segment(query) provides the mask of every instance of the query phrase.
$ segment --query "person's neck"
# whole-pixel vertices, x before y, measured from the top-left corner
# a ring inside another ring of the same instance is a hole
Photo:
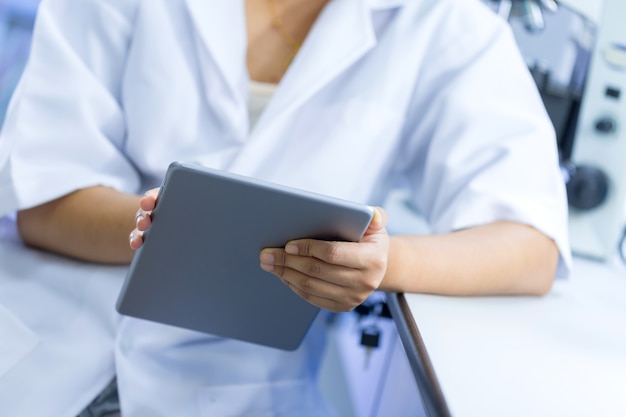
[[[306,36],[324,7],[330,0],[259,0],[268,4],[265,7],[271,7],[273,3],[277,13],[281,20],[284,28],[287,31],[296,39],[303,41]],[[271,29],[272,23],[270,20],[268,28]]]
[[[278,83],[298,52],[301,45],[324,7],[331,0],[246,0],[246,7],[248,42],[247,60],[250,77],[254,80],[264,82]]]

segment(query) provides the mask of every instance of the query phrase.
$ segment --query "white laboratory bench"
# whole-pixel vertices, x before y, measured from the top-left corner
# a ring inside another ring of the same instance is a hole
[[[428,417],[516,417],[594,416],[613,417],[626,416],[626,268],[617,260],[605,263],[575,258],[573,274],[567,279],[557,281],[549,294],[544,297],[508,296],[463,298],[415,294],[389,294],[388,298],[395,321],[424,400]]]

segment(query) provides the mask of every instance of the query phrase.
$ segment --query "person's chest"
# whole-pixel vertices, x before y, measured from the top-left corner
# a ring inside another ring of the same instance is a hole
[[[408,58],[400,45],[392,46],[393,38],[400,41],[403,29],[393,22],[378,28],[350,7],[360,8],[361,1],[331,3],[315,26],[253,128],[249,124],[249,75],[246,64],[247,42],[241,16],[232,14],[229,27],[217,25],[229,16],[194,18],[185,10],[174,9],[166,22],[148,18],[140,19],[143,25],[130,52],[122,95],[128,120],[126,149],[137,166],[148,175],[158,177],[173,159],[187,160],[341,196],[355,196],[366,201],[371,191],[369,187],[388,166],[402,139],[402,126],[422,60],[418,53]],[[356,29],[349,36],[345,36],[345,24]],[[407,34],[406,46],[412,37]]]

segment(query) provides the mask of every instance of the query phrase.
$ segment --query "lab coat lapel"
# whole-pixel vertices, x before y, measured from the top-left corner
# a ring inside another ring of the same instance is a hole
[[[305,102],[373,47],[376,42],[370,8],[365,0],[331,0],[322,12],[288,71],[283,78],[274,98],[257,124],[257,130],[261,132],[266,124],[280,119],[283,114],[288,113]]]
[[[247,84],[246,47],[247,41],[244,2],[240,0],[185,0],[197,39],[196,47],[201,65],[200,77],[202,78],[207,98],[222,115],[238,132],[239,136],[244,137],[246,133],[246,94],[245,89]]]
[[[377,44],[372,12],[398,7],[407,0],[331,0],[322,12],[272,98],[250,135],[244,147],[229,167],[231,171],[272,180],[280,181],[285,180],[274,167],[268,167],[268,162],[282,153],[284,141],[291,141],[295,132],[289,132],[289,115],[299,107],[305,106],[310,99],[362,57]]]

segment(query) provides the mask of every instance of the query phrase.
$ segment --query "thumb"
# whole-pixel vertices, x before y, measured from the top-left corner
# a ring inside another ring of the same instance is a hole
[[[369,235],[379,233],[384,230],[386,226],[388,221],[388,217],[386,211],[380,207],[373,207],[374,211],[374,215],[364,235]]]

